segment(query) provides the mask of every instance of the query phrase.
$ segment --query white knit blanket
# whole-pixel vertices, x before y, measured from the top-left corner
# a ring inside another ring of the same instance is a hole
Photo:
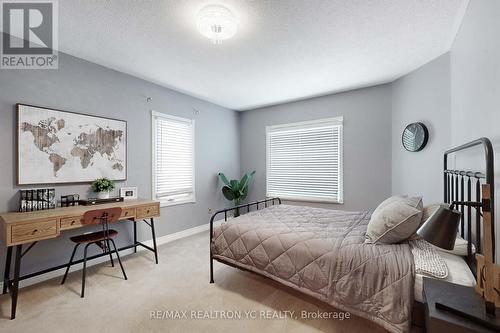
[[[448,268],[444,259],[440,255],[438,251],[429,243],[424,240],[418,239],[416,240],[410,240],[409,243],[414,259],[415,267],[415,272],[418,274],[425,275],[437,278],[443,279],[448,276]]]

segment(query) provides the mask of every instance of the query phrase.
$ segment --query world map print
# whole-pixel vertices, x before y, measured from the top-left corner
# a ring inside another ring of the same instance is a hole
[[[23,105],[18,105],[18,118],[19,184],[63,183],[68,182],[89,182],[99,178],[105,177],[115,180],[122,180],[126,178],[126,122],[117,120],[90,116]]]

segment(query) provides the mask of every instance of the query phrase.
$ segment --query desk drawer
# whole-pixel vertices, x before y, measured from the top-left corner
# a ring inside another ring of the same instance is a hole
[[[122,210],[121,219],[127,219],[135,217],[136,211],[136,209],[134,208],[123,208]]]
[[[56,237],[58,233],[57,226],[57,219],[50,219],[52,220],[41,221],[25,224],[12,226],[11,235],[11,241],[13,244],[17,244],[29,241],[34,241],[40,239],[50,238],[52,236]]]
[[[60,229],[63,230],[67,230],[77,228],[83,226],[83,217],[81,216],[73,216],[75,217],[71,217],[61,218],[60,223]]]
[[[159,204],[155,204],[151,205],[143,206],[136,208],[136,216],[138,219],[141,218],[155,217],[158,216],[160,211]]]

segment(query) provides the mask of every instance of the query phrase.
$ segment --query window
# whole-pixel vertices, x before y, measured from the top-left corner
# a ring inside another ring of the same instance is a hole
[[[273,126],[268,126],[266,130],[267,144],[267,196],[271,197],[276,196],[284,199],[310,201],[343,203],[342,164],[342,141],[343,117],[332,118],[314,121]]]
[[[155,112],[152,113],[153,155],[153,199],[160,201],[162,206],[174,205],[182,203],[195,202],[194,163],[194,120],[175,117]]]

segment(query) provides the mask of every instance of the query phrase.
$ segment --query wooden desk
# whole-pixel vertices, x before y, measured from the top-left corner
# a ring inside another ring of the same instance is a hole
[[[10,291],[12,303],[11,312],[11,319],[15,319],[19,285],[19,281],[43,274],[66,267],[66,264],[20,276],[21,259],[38,241],[60,237],[63,231],[85,227],[82,223],[84,213],[91,210],[116,207],[122,208],[122,220],[134,221],[134,243],[118,249],[118,251],[134,248],[135,253],[138,245],[154,252],[156,264],[158,264],[158,257],[154,224],[154,217],[160,217],[160,204],[156,201],[139,199],[114,203],[90,206],[77,206],[32,212],[17,212],[0,214],[0,237],[7,249],[4,277],[3,294]],[[136,222],[142,220],[151,227],[153,243],[153,248],[137,241],[137,227]],[[14,266],[14,273],[12,279],[10,272],[13,254],[13,247],[16,247]],[[89,260],[108,255],[110,253],[103,253],[87,258]],[[23,244],[30,244],[23,253]],[[84,260],[80,260],[73,263],[79,263]],[[149,224],[146,219],[150,220]]]

